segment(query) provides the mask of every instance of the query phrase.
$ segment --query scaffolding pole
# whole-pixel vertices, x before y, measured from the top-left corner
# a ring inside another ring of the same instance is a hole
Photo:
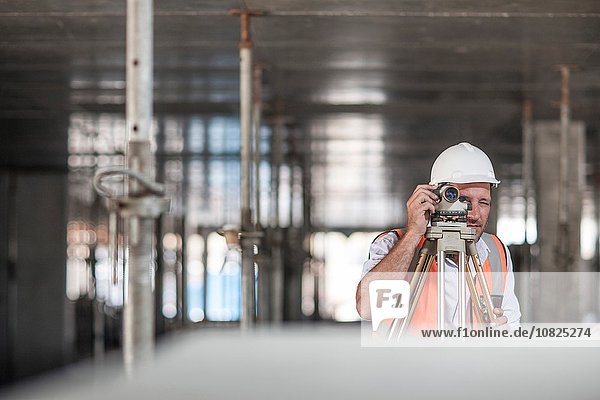
[[[254,100],[253,113],[253,118],[254,152],[254,203],[255,211],[254,215],[255,229],[261,230],[260,213],[261,204],[260,200],[260,174],[261,152],[260,148],[261,140],[261,127],[262,105],[262,66],[255,64],[254,69],[253,82],[254,86],[253,95]]]
[[[283,233],[280,224],[279,192],[280,190],[280,173],[282,162],[283,129],[284,117],[276,117],[273,122],[271,142],[271,188],[270,211],[270,223],[272,231],[271,252],[271,320],[276,323],[280,323],[284,319],[283,295],[284,288],[283,257]]]
[[[525,238],[527,243],[529,243],[531,234],[529,230],[529,220],[534,217],[534,207],[535,203],[533,181],[533,140],[532,117],[532,104],[530,99],[525,99],[523,103],[522,124],[522,168],[523,190],[523,194],[525,198]]]
[[[559,158],[560,162],[559,167],[560,174],[559,187],[559,198],[558,211],[559,215],[558,222],[558,259],[563,271],[569,271],[571,262],[570,246],[569,245],[570,241],[569,237],[570,229],[568,216],[569,212],[569,187],[568,183],[569,161],[569,139],[570,117],[570,93],[569,89],[570,69],[567,65],[560,65],[559,69],[561,76],[560,122],[560,150]]]
[[[253,184],[254,206],[254,228],[256,232],[262,232],[261,217],[261,180],[260,174],[261,152],[260,146],[261,142],[262,94],[262,79],[263,67],[260,65],[255,65],[253,71],[253,135],[254,167]],[[258,250],[258,254],[256,258],[257,270],[257,320],[261,322],[268,321],[270,313],[269,296],[270,263],[266,256],[264,241],[257,237]]]
[[[139,172],[151,180],[154,180],[154,168],[150,144],[152,113],[152,80],[153,60],[152,55],[153,33],[153,0],[127,0],[127,65],[126,69],[127,79],[126,108],[128,140],[127,153],[127,165],[130,170]],[[127,227],[129,252],[127,274],[127,294],[124,306],[124,339],[123,346],[125,365],[129,370],[142,360],[152,356],[154,345],[154,300],[152,292],[152,239],[154,232],[154,219],[137,216],[131,216]],[[134,196],[140,192],[139,182],[130,178],[128,186],[129,196]]]
[[[242,267],[242,302],[241,325],[242,330],[247,330],[255,325],[256,315],[255,285],[256,285],[255,273],[254,250],[257,245],[257,235],[252,219],[252,200],[251,189],[253,165],[252,150],[252,107],[253,97],[252,93],[253,85],[253,46],[250,36],[250,17],[261,15],[261,13],[247,10],[230,10],[229,15],[240,16],[241,21],[240,56],[240,117],[241,139],[241,229]]]

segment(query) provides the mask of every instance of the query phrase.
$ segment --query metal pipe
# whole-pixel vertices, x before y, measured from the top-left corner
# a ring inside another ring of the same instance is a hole
[[[458,256],[459,261],[458,266],[458,300],[459,298],[458,307],[458,324],[460,328],[466,327],[466,287],[465,283],[466,277],[465,254],[461,252]]]
[[[294,189],[297,185],[298,175],[296,174],[297,168],[297,163],[295,143],[295,138],[296,134],[295,129],[293,127],[288,137],[289,158],[288,165],[288,178],[287,182],[288,190],[288,196],[286,200],[288,204],[288,212],[287,219],[289,228],[294,227],[294,223],[295,209],[294,204],[295,196]]]
[[[254,134],[254,171],[255,217],[255,228],[260,230],[260,171],[261,153],[260,149],[261,135],[262,96],[262,66],[255,64],[253,78],[254,88],[253,92],[254,98],[253,116]]]
[[[568,66],[560,65],[561,81],[560,121],[561,132],[560,130],[560,174],[559,209],[559,222],[562,226],[568,222],[568,204],[567,200],[568,186],[568,155],[569,146],[568,139],[570,119],[569,86],[570,71]]]
[[[568,220],[569,208],[569,202],[568,198],[569,194],[568,180],[569,160],[569,153],[570,97],[569,89],[570,71],[569,67],[562,64],[559,68],[561,75],[560,123],[560,150],[559,158],[560,162],[559,169],[560,172],[559,176],[558,233],[558,263],[562,271],[568,271],[570,266],[570,252],[569,245],[570,239],[569,218]]]
[[[351,10],[343,9],[341,10],[269,10],[269,16],[281,17],[362,17],[429,18],[453,19],[460,18],[475,18],[498,19],[504,20],[513,18],[526,19],[539,19],[546,20],[559,18],[564,19],[600,19],[600,13],[594,12],[571,12],[523,11],[448,11],[444,10],[438,11],[384,10]],[[99,18],[106,17],[117,18],[123,16],[122,12],[109,10],[105,11],[76,11],[67,10],[63,11],[0,12],[0,17],[67,17],[71,18],[76,17],[88,18],[93,17]],[[186,10],[161,10],[156,12],[156,16],[167,17],[220,17],[226,14],[220,10]]]
[[[254,171],[252,188],[254,197],[254,229],[257,233],[262,231],[261,220],[261,183],[260,174],[261,152],[261,128],[262,106],[262,75],[263,69],[261,65],[255,65],[253,71],[253,133],[254,145],[253,149],[254,161]],[[269,319],[269,283],[270,277],[269,268],[269,264],[266,259],[263,242],[257,238],[258,250],[259,253],[256,258],[258,274],[257,279],[257,294],[256,298],[257,304],[257,320],[266,321]]]
[[[241,325],[242,330],[248,329],[255,324],[256,314],[256,307],[255,290],[256,286],[254,258],[254,251],[255,239],[252,235],[254,228],[252,221],[251,189],[252,169],[252,105],[253,73],[252,69],[253,45],[250,36],[250,13],[240,10],[231,13],[240,16],[241,23],[240,50],[240,119],[241,141],[240,161],[241,175],[241,236],[242,258],[242,302]]]
[[[312,232],[311,209],[312,211],[312,171],[311,169],[313,164],[310,151],[307,150],[310,148],[310,140],[307,135],[303,135],[304,137],[302,152],[304,154],[302,172],[302,195],[303,217],[304,234],[308,238]],[[307,250],[310,256],[313,255],[307,245]],[[310,241],[306,242],[310,244]]]
[[[252,166],[251,151],[252,139],[251,134],[252,124],[252,51],[249,47],[240,49],[240,99],[241,111],[240,115],[241,125],[241,217],[242,235],[241,239],[242,253],[242,306],[241,325],[242,329],[247,329],[254,325],[255,317],[255,279],[253,245],[252,239],[244,236],[244,234],[253,230],[252,222],[251,199],[250,189]]]
[[[437,321],[438,329],[444,329],[445,325],[445,259],[445,251],[438,251],[437,256],[437,286],[438,292],[437,317],[438,315]]]
[[[280,172],[282,160],[282,125],[283,123],[279,117],[274,122],[272,130],[271,151],[271,187],[270,210],[270,226],[276,228],[280,226],[279,216],[279,196],[280,176]]]
[[[128,139],[127,158],[128,168],[141,173],[151,179],[155,176],[150,147],[152,112],[152,79],[153,61],[152,57],[153,31],[153,0],[127,0],[127,93],[126,106]],[[151,356],[154,348],[154,303],[151,280],[152,252],[152,236],[154,232],[154,220],[146,218],[130,217],[128,227],[129,251],[127,277],[127,294],[124,306],[124,338],[123,349],[126,368],[130,371],[132,367],[141,360]],[[139,191],[137,180],[131,179],[128,188],[130,196]]]
[[[283,118],[276,118],[272,131],[271,152],[271,188],[270,211],[270,221],[273,231],[271,251],[271,278],[272,298],[271,317],[273,322],[279,322],[283,320],[283,288],[284,284],[282,252],[283,233],[280,228],[279,209],[279,200],[280,170],[282,159],[282,130]]]
[[[534,205],[533,171],[533,142],[532,119],[532,105],[531,100],[527,99],[523,101],[522,130],[522,168],[523,194],[525,198],[525,238],[529,244],[529,238],[528,225],[529,219],[533,217],[534,211],[533,209]]]
[[[241,201],[242,223],[242,230],[252,229],[251,222],[251,198],[250,191],[252,164],[251,151],[252,153],[252,48],[240,48],[240,112],[241,134]]]

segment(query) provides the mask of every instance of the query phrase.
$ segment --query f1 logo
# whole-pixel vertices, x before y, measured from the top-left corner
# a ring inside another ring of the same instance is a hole
[[[408,282],[403,280],[375,280],[369,283],[369,294],[372,322],[372,328],[375,332],[379,327],[380,323],[385,319],[392,319],[405,318],[408,313],[408,303],[410,295],[410,286]]]

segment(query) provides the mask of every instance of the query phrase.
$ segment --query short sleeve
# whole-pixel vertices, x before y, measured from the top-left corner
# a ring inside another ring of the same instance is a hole
[[[369,251],[369,257],[363,264],[361,279],[370,271],[385,257],[398,241],[398,235],[394,232],[389,232],[389,233],[378,238],[371,244]]]

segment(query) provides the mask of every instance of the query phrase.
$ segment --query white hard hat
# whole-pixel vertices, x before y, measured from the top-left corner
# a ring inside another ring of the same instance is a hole
[[[496,185],[500,183],[496,178],[492,164],[487,155],[480,149],[466,142],[449,147],[440,154],[435,161],[432,167],[430,184],[435,185],[445,182],[456,183],[463,183],[486,182]]]

